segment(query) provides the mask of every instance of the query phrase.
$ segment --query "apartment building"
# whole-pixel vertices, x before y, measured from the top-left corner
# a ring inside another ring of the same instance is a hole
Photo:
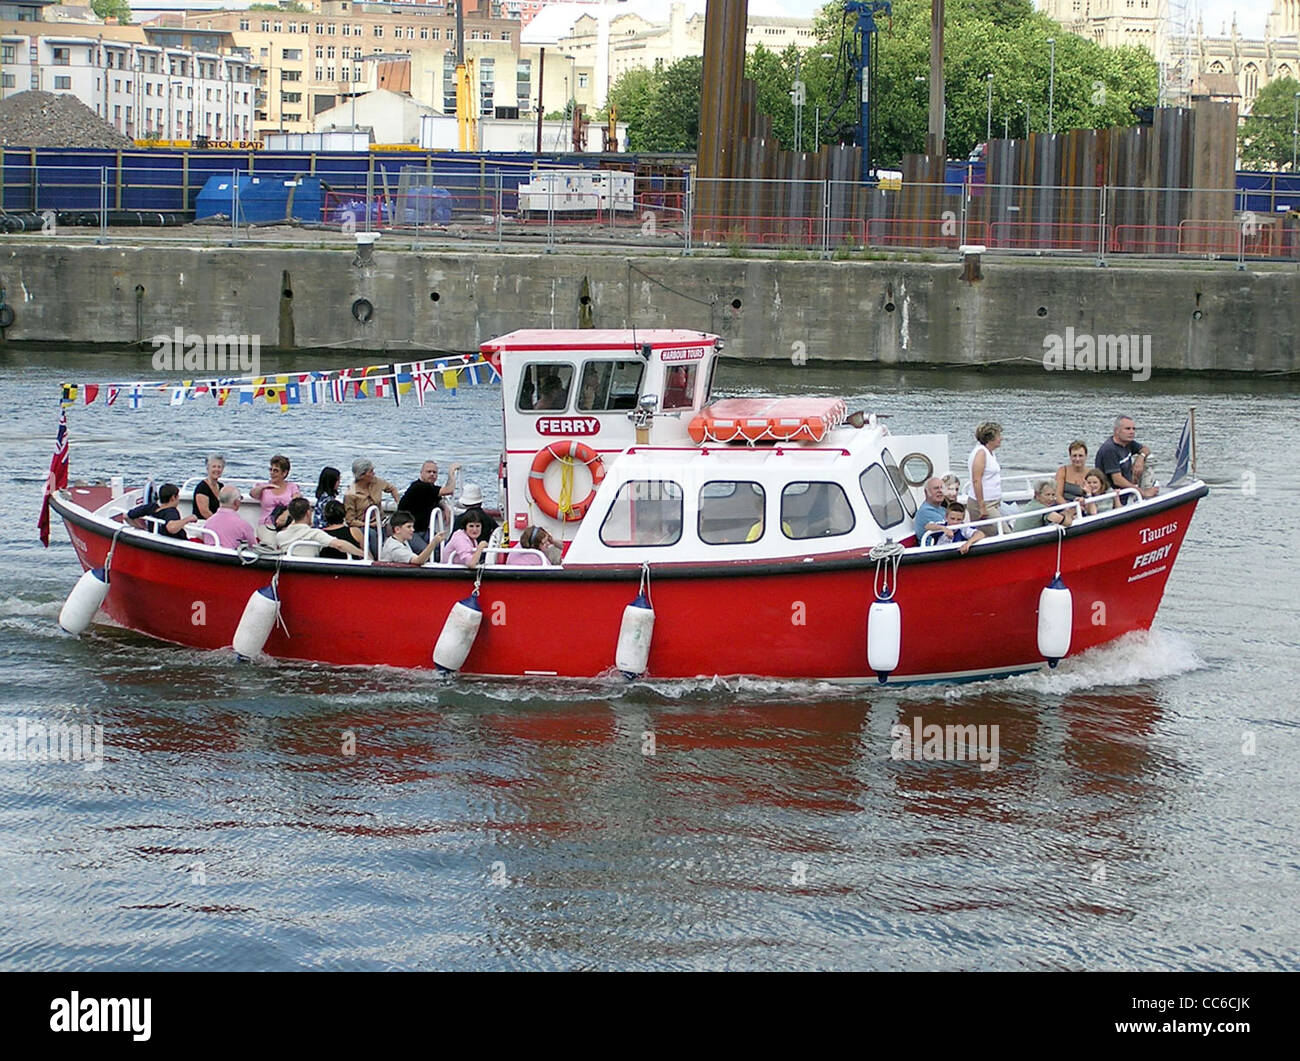
[[[352,0],[323,0],[313,12],[263,11],[190,12],[183,16],[167,16],[159,21],[191,30],[224,31],[259,64],[262,89],[254,121],[257,131],[312,132],[315,116],[380,85],[375,59],[406,55],[410,63],[409,92],[414,99],[444,113],[455,112],[456,17],[452,6],[434,3],[357,3]],[[467,5],[463,17],[465,58],[470,61],[477,109],[481,116],[516,117],[532,113],[536,105],[538,49],[520,49],[519,20],[501,17],[502,3]],[[569,98],[591,105],[591,95],[578,90],[576,81],[583,68],[547,55],[544,98],[547,111],[562,109]]]
[[[72,94],[122,134],[130,138],[187,139],[204,136],[214,140],[248,139],[252,131],[256,68],[250,58],[234,49],[228,35],[211,34],[203,40],[183,43],[140,27],[78,22],[47,22],[40,19],[46,4],[38,0],[20,0],[0,6],[0,97],[30,90]]]

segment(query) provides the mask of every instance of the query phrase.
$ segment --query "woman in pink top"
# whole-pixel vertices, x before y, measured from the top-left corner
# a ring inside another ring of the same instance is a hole
[[[259,540],[268,540],[273,544],[275,531],[289,525],[287,507],[289,502],[301,493],[297,484],[287,479],[291,464],[287,457],[276,454],[270,461],[270,481],[256,483],[249,492],[251,496],[260,503],[261,519],[258,531]],[[277,505],[286,506],[278,521],[272,519],[272,513]]]
[[[546,547],[552,544],[552,539],[545,529],[531,524],[522,532],[517,546],[507,554],[506,561],[507,565],[523,565],[550,566],[545,554]]]

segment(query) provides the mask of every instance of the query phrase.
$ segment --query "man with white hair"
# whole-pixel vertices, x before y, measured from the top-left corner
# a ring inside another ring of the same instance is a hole
[[[924,489],[924,500],[917,510],[914,525],[918,544],[924,544],[926,532],[943,532],[946,524],[944,485],[943,480],[937,477],[933,477],[926,482]]]
[[[359,457],[352,465],[354,480],[353,484],[344,498],[345,520],[350,527],[361,528],[364,524],[366,510],[373,505],[382,509],[382,496],[386,492],[391,495],[395,504],[400,502],[400,494],[394,485],[375,474],[373,462]]]
[[[1112,437],[1103,442],[1096,453],[1096,464],[1099,470],[1109,478],[1111,487],[1117,490],[1129,487],[1139,489],[1143,498],[1153,497],[1158,492],[1156,488],[1140,488],[1145,463],[1150,452],[1148,447],[1137,442],[1135,420],[1127,415],[1119,415],[1114,422]],[[1121,494],[1118,502],[1123,504],[1125,497]]]
[[[216,536],[220,547],[236,549],[242,544],[251,546],[256,543],[251,525],[238,514],[241,501],[241,491],[235,486],[227,485],[220,490],[218,497],[218,509],[206,520],[204,527]]]

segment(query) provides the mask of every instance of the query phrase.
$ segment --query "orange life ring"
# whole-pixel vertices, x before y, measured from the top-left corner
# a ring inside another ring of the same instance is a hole
[[[606,472],[602,459],[599,454],[586,444],[575,441],[562,441],[549,444],[537,452],[532,463],[529,478],[529,493],[533,501],[542,512],[552,518],[567,521],[577,521],[582,519],[593,500]],[[545,492],[544,478],[546,470],[554,461],[563,458],[572,458],[586,465],[591,475],[592,487],[586,498],[573,504],[569,512],[561,516],[558,501]]]

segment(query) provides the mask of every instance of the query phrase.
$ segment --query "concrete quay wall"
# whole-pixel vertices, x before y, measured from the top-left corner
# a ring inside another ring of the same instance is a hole
[[[357,263],[355,248],[72,245],[17,238],[0,242],[0,284],[15,318],[4,337],[11,342],[130,344],[173,332],[259,335],[264,349],[348,348],[416,358],[422,351],[469,351],[486,339],[518,328],[577,327],[586,283],[596,327],[683,327],[724,335],[729,356],[912,365],[971,365],[1042,361],[1045,351],[1071,346],[1074,353],[1105,336],[1150,337],[1151,366],[1158,371],[1280,373],[1300,370],[1300,271],[1144,265],[1101,268],[1057,261],[985,260],[981,279],[966,280],[957,258],[935,262],[785,260],[766,258],[627,256],[567,249],[554,254],[443,249],[416,252],[375,251],[372,264]]]

